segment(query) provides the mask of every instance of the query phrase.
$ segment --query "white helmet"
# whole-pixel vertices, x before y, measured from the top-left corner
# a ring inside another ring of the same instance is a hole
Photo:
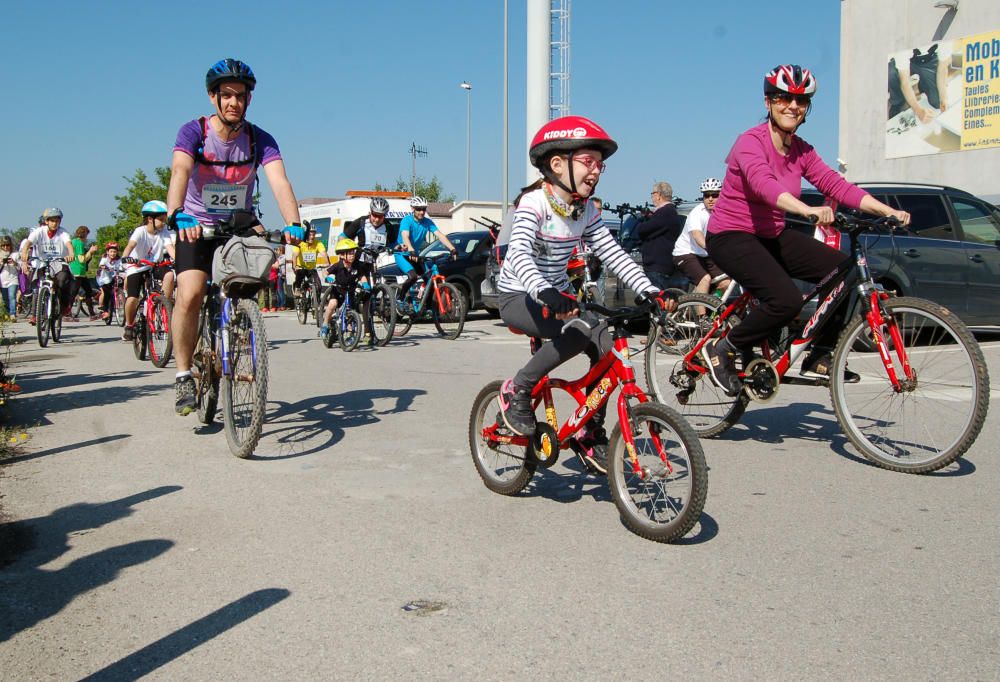
[[[409,204],[411,208],[425,208],[428,206],[428,202],[423,198],[419,196],[414,196],[409,200]]]
[[[712,192],[717,192],[721,191],[722,185],[720,181],[715,178],[710,177],[701,183],[699,190],[701,193]]]

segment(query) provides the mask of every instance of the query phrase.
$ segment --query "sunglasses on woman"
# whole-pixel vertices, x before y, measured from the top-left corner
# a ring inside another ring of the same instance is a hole
[[[803,108],[809,106],[811,99],[811,95],[801,95],[786,93],[775,93],[770,96],[770,101],[773,103],[777,103],[786,106],[792,103],[793,101]]]

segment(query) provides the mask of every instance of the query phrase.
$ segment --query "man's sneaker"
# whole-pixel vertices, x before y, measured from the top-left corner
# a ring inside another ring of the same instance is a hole
[[[742,389],[742,384],[735,366],[735,353],[731,350],[720,350],[717,345],[723,340],[716,338],[703,346],[700,352],[707,365],[712,381],[731,397],[737,396]],[[730,346],[727,341],[726,346]]]
[[[829,352],[818,350],[813,350],[803,362],[801,373],[805,377],[816,378],[829,379],[830,371],[832,364],[832,356]],[[843,375],[845,383],[856,383],[860,382],[861,376],[845,367]]]
[[[584,434],[578,441],[583,450],[582,458],[585,460],[586,464],[601,474],[607,474],[607,452],[609,442],[605,431],[603,427],[586,428]]]
[[[501,388],[499,398],[502,419],[511,430],[520,435],[530,436],[534,434],[537,424],[536,418],[531,403],[531,390],[517,387],[514,384],[512,379],[508,379]]]
[[[330,332],[330,325],[321,325],[319,333],[320,338],[325,338]]]
[[[122,340],[126,342],[130,342],[134,340],[135,335],[134,330],[134,325],[132,326],[125,326],[123,331]]]
[[[196,407],[195,392],[195,383],[192,376],[188,375],[186,376],[177,378],[175,382],[175,410],[178,415],[185,416],[194,411]]]

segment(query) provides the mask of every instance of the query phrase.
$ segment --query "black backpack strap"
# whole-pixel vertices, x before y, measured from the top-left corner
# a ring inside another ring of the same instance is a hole
[[[253,164],[255,171],[260,165],[260,159],[257,147],[257,128],[254,124],[249,124],[250,151],[250,158],[246,160],[233,162],[227,161],[210,160],[205,157],[204,152],[208,131],[208,118],[203,116],[198,119],[201,133],[201,142],[199,147],[195,151],[195,158],[196,162],[204,165],[221,166],[240,166]]]

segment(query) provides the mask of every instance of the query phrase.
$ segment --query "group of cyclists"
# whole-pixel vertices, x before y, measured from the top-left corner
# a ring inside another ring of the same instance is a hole
[[[324,329],[349,287],[370,285],[371,263],[357,255],[364,246],[387,246],[385,199],[371,199],[369,214],[349,223],[335,240],[335,264],[312,232],[304,228],[276,138],[245,118],[258,81],[249,66],[237,59],[222,59],[209,69],[204,85],[213,114],[186,121],[176,134],[166,203],[154,199],[143,207],[144,224],[134,231],[121,255],[153,263],[171,259],[174,271],[157,273],[176,296],[171,325],[176,363],[175,411],[182,416],[195,410],[195,385],[190,372],[200,309],[215,250],[224,242],[212,238],[215,230],[237,210],[250,211],[259,171],[263,168],[284,222],[283,239],[292,248],[297,266],[295,289],[310,277],[334,289],[322,317]],[[827,226],[835,217],[830,207],[810,207],[798,198],[803,177],[842,205],[908,222],[909,215],[880,202],[830,169],[797,133],[811,108],[818,85],[810,70],[787,63],[771,70],[763,77],[764,122],[740,134],[729,153],[723,181],[708,179],[702,187],[706,214],[689,222],[700,229],[685,237],[689,253],[680,253],[700,288],[706,287],[705,256],[761,301],[730,333],[702,350],[713,380],[727,393],[741,390],[734,357],[794,318],[802,298],[791,278],[817,282],[836,269],[847,256],[821,242],[783,227],[786,211]],[[570,257],[581,246],[591,251],[631,289],[669,311],[676,303],[670,292],[655,286],[613,237],[591,199],[618,145],[607,131],[589,118],[568,115],[545,123],[530,142],[529,157],[541,178],[523,189],[515,201],[508,251],[498,278],[500,316],[505,324],[545,341],[530,358],[505,381],[501,394],[502,419],[515,434],[530,435],[537,429],[531,394],[540,379],[582,351],[594,362],[612,347],[606,323],[583,318],[566,273]],[[455,256],[455,247],[427,216],[427,202],[416,196],[400,227],[394,259],[406,278],[400,285],[399,301],[418,278],[412,256],[431,232]],[[45,224],[31,233],[23,249],[21,264],[28,273],[32,255],[72,258],[69,235],[60,228],[61,212],[52,208],[45,213]],[[583,440],[600,470],[608,442],[602,414],[590,421]],[[823,337],[806,363],[812,372],[827,372],[833,339]],[[126,338],[135,317],[137,285],[127,284]],[[69,305],[69,270],[56,275],[61,305]],[[112,270],[118,262],[118,244],[106,244],[101,268]],[[149,266],[129,262],[125,273],[136,273]],[[322,265],[329,269],[321,282],[317,267]]]

